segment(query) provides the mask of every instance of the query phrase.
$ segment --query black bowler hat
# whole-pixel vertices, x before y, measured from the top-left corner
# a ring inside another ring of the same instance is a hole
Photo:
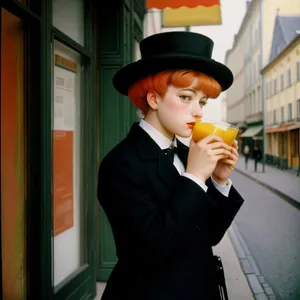
[[[153,75],[162,71],[180,69],[185,69],[199,71],[212,77],[221,85],[222,91],[226,90],[233,84],[233,75],[229,68],[211,58],[214,44],[211,39],[203,35],[196,33],[182,31],[178,32],[166,32],[152,35],[142,40],[140,44],[141,59],[126,66],[117,71],[113,79],[113,85],[121,94],[128,95],[128,89],[137,81],[149,75]]]

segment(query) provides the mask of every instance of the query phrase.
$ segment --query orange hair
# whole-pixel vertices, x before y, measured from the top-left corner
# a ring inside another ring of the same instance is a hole
[[[214,79],[206,74],[194,71],[186,70],[170,70],[161,72],[152,76],[151,75],[138,81],[131,86],[128,91],[128,97],[137,108],[141,109],[144,114],[146,113],[148,108],[148,104],[146,98],[148,92],[152,90],[156,91],[158,94],[163,95],[165,94],[169,85],[173,85],[177,88],[184,88],[190,86],[193,82],[196,77],[197,83],[194,88],[202,91],[210,98],[217,98],[221,92],[221,87],[219,83]]]

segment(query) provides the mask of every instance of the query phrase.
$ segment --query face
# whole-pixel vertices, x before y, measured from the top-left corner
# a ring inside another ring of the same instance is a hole
[[[190,86],[185,88],[177,88],[171,85],[169,86],[167,91],[164,96],[161,97],[157,94],[156,119],[155,126],[159,131],[172,140],[174,135],[174,134],[184,138],[187,138],[191,136],[194,124],[196,120],[202,118],[203,114],[203,107],[207,104],[208,96],[201,91],[193,89],[194,83]]]

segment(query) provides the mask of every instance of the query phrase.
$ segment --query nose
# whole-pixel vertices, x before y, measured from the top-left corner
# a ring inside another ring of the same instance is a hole
[[[194,105],[193,112],[193,117],[196,119],[201,119],[203,116],[203,109],[197,102],[197,105]]]

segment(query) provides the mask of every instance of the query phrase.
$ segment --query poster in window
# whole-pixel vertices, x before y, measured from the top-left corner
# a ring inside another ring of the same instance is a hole
[[[74,226],[74,166],[73,162],[74,156],[74,141],[75,119],[75,77],[78,70],[78,64],[57,54],[55,56],[54,79],[54,97],[53,120],[54,124],[53,137],[53,192],[54,210],[53,214],[54,218],[54,236],[58,235]]]

